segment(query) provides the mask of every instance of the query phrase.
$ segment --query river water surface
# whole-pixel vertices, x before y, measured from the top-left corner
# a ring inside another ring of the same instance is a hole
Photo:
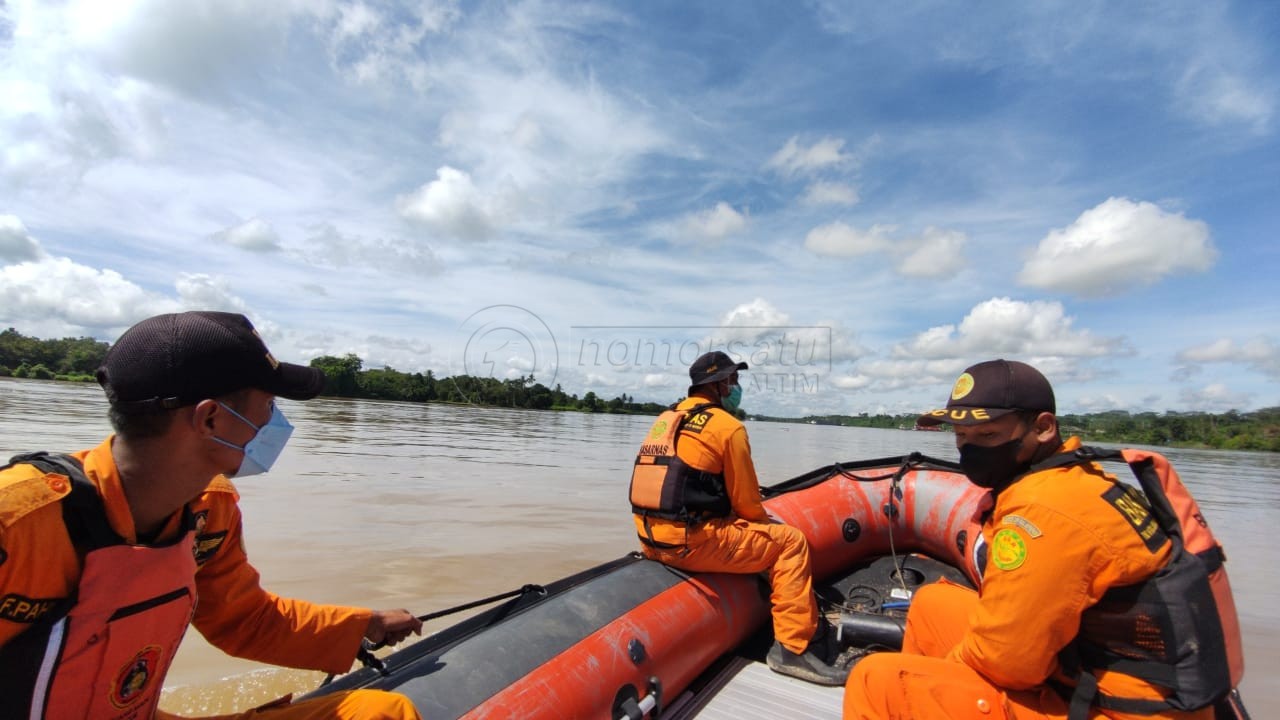
[[[620,556],[636,548],[626,495],[634,452],[653,418],[351,400],[318,399],[306,403],[281,401],[281,408],[298,429],[272,472],[239,481],[248,553],[269,591],[315,601],[381,608],[404,607],[419,615],[532,583],[541,584]],[[1242,692],[1255,717],[1263,718],[1280,705],[1280,626],[1276,528],[1280,528],[1280,454],[1161,449],[1177,466],[1225,548],[1244,632],[1247,670]],[[951,434],[752,422],[747,424],[761,484],[773,484],[831,462],[895,456],[917,451],[944,459],[956,458]],[[96,385],[0,379],[0,457],[33,450],[71,451],[95,445],[110,432],[101,391]],[[161,707],[173,712],[192,715],[248,709],[286,693],[310,691],[323,677],[317,673],[277,669],[229,657],[208,645],[193,629],[184,640]],[[453,619],[441,619],[423,629],[426,634],[444,628]]]

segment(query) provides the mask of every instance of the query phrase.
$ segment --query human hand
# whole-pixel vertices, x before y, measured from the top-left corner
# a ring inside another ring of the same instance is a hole
[[[374,611],[365,634],[365,638],[375,645],[379,646],[396,644],[403,640],[411,634],[421,635],[422,622],[406,609],[392,610]]]

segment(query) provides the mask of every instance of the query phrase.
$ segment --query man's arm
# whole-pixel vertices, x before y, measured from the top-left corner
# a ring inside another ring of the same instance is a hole
[[[349,670],[362,639],[397,642],[412,632],[419,632],[422,624],[406,610],[376,612],[361,608],[318,604],[280,597],[261,588],[258,573],[249,563],[243,547],[241,517],[233,494],[214,490],[203,495],[200,505],[208,509],[200,544],[208,550],[208,542],[220,542],[196,573],[199,600],[192,623],[214,645],[231,655],[284,666],[341,672]],[[225,529],[226,535],[214,537]]]
[[[745,427],[739,425],[726,439],[723,454],[723,472],[732,509],[736,516],[754,522],[770,522],[770,518],[763,507],[758,480],[751,455],[751,451]]]

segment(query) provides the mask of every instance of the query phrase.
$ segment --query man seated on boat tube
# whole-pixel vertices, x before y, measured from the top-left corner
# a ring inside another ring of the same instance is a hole
[[[215,311],[154,316],[130,328],[109,350],[96,376],[106,392],[115,433],[95,448],[68,455],[19,456],[0,473],[0,717],[71,719],[170,717],[157,709],[163,679],[189,623],[228,654],[263,662],[335,673],[349,670],[363,640],[397,643],[422,626],[407,610],[379,611],[309,603],[280,597],[263,590],[245,554],[237,492],[228,479],[268,471],[293,430],[273,399],[308,400],[323,390],[324,376],[320,370],[276,361],[245,316]],[[235,716],[282,720],[293,718],[419,718],[409,699],[391,693],[363,690],[291,704],[287,698],[266,709]]]
[[[1192,563],[1155,520],[1147,497],[1076,453],[1080,439],[1060,439],[1053,389],[1041,372],[1019,361],[992,360],[969,367],[957,380],[946,407],[920,416],[921,425],[953,424],[963,470],[972,483],[992,491],[995,506],[984,519],[978,565],[982,574],[980,591],[942,582],[918,590],[909,611],[902,653],[879,653],[864,657],[849,675],[843,704],[845,720],[901,718],[1011,718],[1019,720],[1050,718],[1214,718],[1211,700],[1181,702],[1179,694],[1199,681],[1174,670],[1173,660],[1190,646],[1226,648],[1226,623],[1181,621],[1182,592],[1149,592],[1172,575],[1161,570]],[[1139,604],[1131,593],[1146,592]]]
[[[767,573],[770,584],[775,641],[766,659],[774,671],[825,685],[841,685],[848,672],[835,666],[836,645],[825,619],[820,615],[812,589],[812,575],[807,541],[799,529],[772,521],[763,506],[745,426],[735,417],[742,395],[738,372],[749,368],[746,362],[734,362],[725,352],[713,351],[702,355],[691,364],[688,397],[660,416],[646,437],[637,458],[630,491],[636,527],[644,556],[690,572]]]

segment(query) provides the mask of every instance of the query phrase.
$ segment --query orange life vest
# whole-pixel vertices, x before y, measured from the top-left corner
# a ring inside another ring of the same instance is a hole
[[[630,500],[634,514],[681,521],[728,516],[732,509],[727,493],[723,474],[710,472],[693,467],[677,456],[676,450],[681,430],[691,416],[716,405],[708,402],[685,410],[670,409],[661,414],[650,429],[635,461],[630,489]]]
[[[1061,658],[1064,669],[1079,671],[1077,687],[1071,692],[1070,719],[1086,717],[1090,705],[1127,712],[1153,714],[1171,709],[1189,711],[1211,706],[1232,694],[1243,676],[1243,651],[1237,614],[1225,568],[1225,556],[1196,503],[1168,461],[1157,453],[1133,449],[1117,450],[1085,447],[1057,455],[1034,467],[1035,471],[1097,461],[1126,461],[1143,488],[1136,501],[1147,503],[1154,525],[1141,531],[1145,540],[1159,547],[1167,536],[1174,548],[1168,564],[1151,579],[1134,586],[1114,588],[1083,614],[1080,633]],[[1112,670],[1138,677],[1171,690],[1165,701],[1110,697],[1098,692],[1094,670]]]
[[[47,616],[0,649],[0,663],[5,669],[0,684],[7,713],[16,710],[31,718],[100,718],[148,720],[154,716],[164,678],[194,612],[196,598],[194,545],[195,529],[190,513],[184,509],[184,532],[174,541],[158,546],[126,544],[109,526],[98,491],[73,457],[39,454],[15,457],[11,464],[25,463],[70,478],[72,490],[61,502],[67,531],[84,562],[75,594]]]

